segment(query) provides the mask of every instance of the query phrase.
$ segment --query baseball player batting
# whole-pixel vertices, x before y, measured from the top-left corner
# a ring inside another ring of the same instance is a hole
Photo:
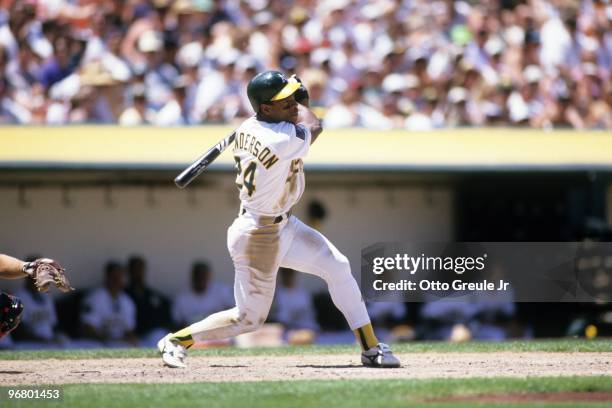
[[[41,292],[46,292],[52,284],[65,293],[73,289],[70,285],[65,275],[64,270],[56,261],[46,258],[37,259],[32,262],[25,262],[16,258],[6,255],[0,253],[0,278],[5,279],[18,279],[28,277],[33,279],[37,288]],[[19,298],[0,291],[0,339],[13,330],[19,325],[24,306]]]
[[[310,146],[322,132],[321,122],[308,108],[308,92],[296,77],[287,78],[279,71],[266,71],[253,77],[247,87],[247,94],[256,115],[246,120],[236,129],[233,150],[237,173],[236,181],[241,202],[238,216],[228,230],[227,244],[235,269],[234,295],[236,307],[214,314],[175,333],[168,334],[157,343],[165,366],[184,369],[187,349],[197,341],[227,338],[258,329],[266,321],[273,299],[278,268],[284,267],[316,275],[325,280],[334,303],[343,314],[362,348],[361,361],[367,367],[399,367],[400,363],[388,346],[377,341],[358,286],[351,272],[349,261],[329,240],[291,214],[292,207],[298,202],[305,188],[305,182],[302,159],[307,155]]]

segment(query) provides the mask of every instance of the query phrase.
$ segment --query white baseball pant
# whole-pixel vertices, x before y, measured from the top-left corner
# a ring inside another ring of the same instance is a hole
[[[283,216],[281,222],[274,223],[274,217],[261,217],[245,212],[233,221],[228,230],[227,244],[235,269],[234,295],[236,304],[234,308],[211,315],[199,322],[192,324],[189,329],[194,339],[198,341],[231,337],[258,329],[266,321],[273,299],[278,268],[282,266],[318,276],[325,280],[334,304],[343,314],[352,330],[371,323],[357,283],[352,275],[348,259],[328,240],[320,233],[306,225],[294,216]]]

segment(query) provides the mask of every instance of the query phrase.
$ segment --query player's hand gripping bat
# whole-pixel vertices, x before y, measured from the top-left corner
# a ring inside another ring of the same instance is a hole
[[[235,131],[234,131],[215,145],[201,156],[182,172],[174,179],[175,184],[180,188],[184,188],[205,170],[235,139]]]

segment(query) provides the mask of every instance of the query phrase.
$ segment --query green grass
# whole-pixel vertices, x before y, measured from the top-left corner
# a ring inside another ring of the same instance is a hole
[[[598,339],[594,340],[574,339],[564,339],[562,340],[514,341],[502,342],[473,342],[457,344],[442,342],[420,342],[397,344],[393,346],[395,353],[452,352],[500,352],[507,351],[540,352],[612,352],[612,339]],[[157,357],[155,349],[127,349],[88,349],[66,350],[18,351],[0,351],[0,360],[31,360],[47,358],[68,359],[111,358],[132,358]],[[352,354],[358,352],[358,347],[354,345],[341,345],[337,346],[292,346],[276,348],[258,348],[246,349],[228,348],[204,350],[192,350],[189,356],[240,356],[263,355],[326,354]]]
[[[455,407],[487,406],[487,403],[476,404],[472,402],[434,402],[430,400],[458,396],[523,393],[612,391],[612,381],[610,377],[544,377],[527,379],[507,378],[438,379],[418,380],[299,381],[289,382],[194,383],[190,384],[77,384],[63,386],[64,398],[61,403],[43,403],[36,401],[19,404],[12,403],[6,406],[62,406],[90,408],[129,407],[133,408],[156,407],[240,407],[244,408],[297,407],[369,407]],[[581,406],[574,402],[552,404],[546,406],[570,407]],[[590,407],[611,406],[609,402],[581,404]],[[495,406],[517,407],[534,406],[534,404],[500,404]],[[2,395],[6,397],[6,391],[2,389]]]

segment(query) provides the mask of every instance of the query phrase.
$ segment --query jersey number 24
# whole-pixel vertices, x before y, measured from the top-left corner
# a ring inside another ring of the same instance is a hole
[[[247,165],[243,173],[240,158],[234,155],[234,157],[236,163],[235,167],[237,171],[236,184],[240,190],[244,188],[246,189],[249,196],[251,196],[255,190],[255,179],[256,161],[250,161]]]

